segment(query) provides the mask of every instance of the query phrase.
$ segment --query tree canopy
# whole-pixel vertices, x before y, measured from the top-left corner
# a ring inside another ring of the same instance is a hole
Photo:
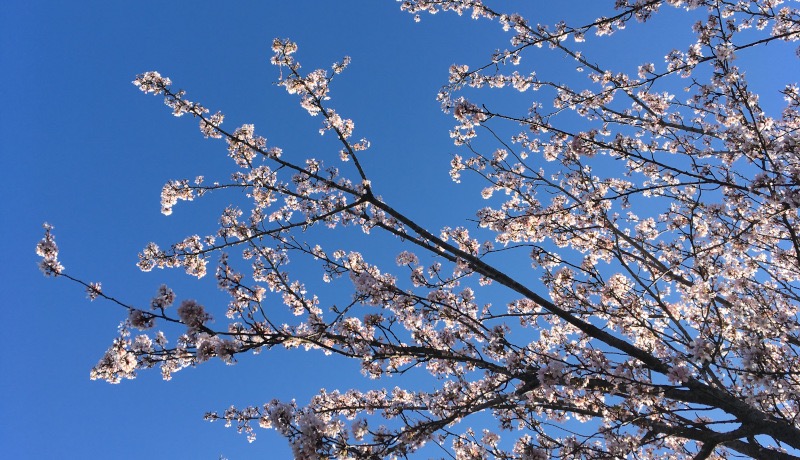
[[[475,214],[444,228],[429,228],[386,199],[362,159],[382,150],[356,129],[360,114],[342,114],[330,101],[332,86],[349,64],[349,58],[310,72],[301,66],[302,45],[280,37],[271,44],[279,85],[321,122],[320,133],[337,140],[338,149],[312,157],[269,143],[251,123],[228,128],[221,112],[203,106],[158,71],[142,72],[133,83],[143,92],[161,97],[174,115],[195,118],[204,137],[223,140],[235,167],[226,182],[207,182],[203,177],[171,180],[161,190],[161,208],[167,216],[179,202],[228,193],[231,203],[218,218],[218,229],[211,235],[193,234],[176,243],[149,243],[139,255],[139,269],[179,268],[196,277],[213,276],[231,300],[225,309],[161,286],[149,305],[132,305],[73,275],[62,265],[51,225],[37,248],[44,274],[83,284],[90,298],[118,303],[128,314],[120,334],[92,371],[92,378],[117,383],[143,369],[158,368],[166,380],[177,371],[216,359],[232,364],[249,353],[285,346],[356,360],[372,382],[363,389],[323,390],[306,404],[279,400],[206,414],[209,420],[223,420],[253,438],[260,426],[286,435],[297,459],[377,459],[435,455],[455,459],[636,458],[800,458],[800,225],[800,93],[790,70],[799,57],[787,42],[800,40],[800,11],[779,0],[616,0],[606,15],[586,23],[573,23],[565,1],[564,22],[538,25],[535,15],[505,12],[506,2],[407,0],[399,8],[420,20],[439,11],[493,22],[507,33],[511,42],[476,64],[453,64],[437,98],[455,123],[450,135],[458,147],[451,160],[450,179],[462,183],[464,199],[476,198]],[[619,55],[664,10],[680,13],[672,26],[693,39],[633,67],[593,59],[591,46],[617,46]],[[748,84],[747,57],[766,47],[780,47],[784,62],[774,62],[774,92]],[[565,68],[541,68],[525,57],[541,47],[564,58]],[[380,237],[379,251],[350,247]],[[782,107],[768,109],[762,98],[782,97]]]

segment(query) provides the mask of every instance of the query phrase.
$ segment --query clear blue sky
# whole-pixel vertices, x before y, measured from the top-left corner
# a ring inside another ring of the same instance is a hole
[[[211,232],[226,198],[178,205],[170,218],[159,213],[159,190],[167,180],[201,175],[225,178],[232,169],[222,142],[201,139],[195,120],[174,119],[157,99],[141,94],[131,83],[137,73],[155,69],[188,91],[189,98],[226,114],[226,127],[253,122],[259,133],[291,154],[335,158],[336,145],[316,134],[320,120],[309,118],[292,97],[273,85],[278,73],[268,62],[273,37],[290,37],[301,45],[298,57],[306,70],[328,66],[346,54],[354,61],[334,85],[332,106],[356,122],[356,137],[367,136],[374,146],[365,162],[379,193],[432,228],[463,225],[482,204],[475,189],[459,188],[448,179],[450,155],[456,151],[448,134],[452,120],[440,112],[435,97],[451,63],[482,64],[494,49],[509,46],[497,24],[449,15],[426,17],[417,25],[394,1],[188,2],[75,2],[10,0],[0,16],[0,153],[2,157],[2,240],[5,263],[2,268],[2,320],[0,456],[7,458],[255,458],[289,458],[283,438],[263,430],[253,445],[230,429],[202,421],[203,411],[296,397],[301,403],[320,388],[343,388],[362,384],[355,364],[327,361],[314,354],[299,352],[245,356],[232,368],[215,362],[177,373],[171,382],[162,382],[157,371],[140,373],[140,378],[117,385],[89,380],[89,371],[113,339],[126,312],[109,304],[89,302],[77,285],[41,277],[34,252],[43,221],[53,223],[63,262],[72,275],[103,283],[104,291],[134,304],[145,304],[164,280],[182,297],[202,298],[207,305],[226,303],[210,276],[198,282],[176,272],[139,273],[136,255],[151,239],[166,245],[189,234]],[[510,9],[536,8],[530,19],[547,22],[577,14],[593,19],[589,6],[614,2],[572,1],[568,11],[549,11],[556,2],[507,1]],[[671,22],[663,20],[653,34],[631,46],[631,55],[654,49],[654,61],[671,48],[661,39],[674,32]],[[625,70],[633,71],[634,58],[599,52],[596,57],[632,64]]]

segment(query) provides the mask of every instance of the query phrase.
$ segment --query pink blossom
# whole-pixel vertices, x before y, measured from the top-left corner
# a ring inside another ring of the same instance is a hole
[[[183,323],[188,327],[190,333],[199,331],[204,327],[204,323],[210,320],[211,316],[207,313],[205,311],[204,307],[193,300],[184,300],[178,308],[177,311],[178,315]]]

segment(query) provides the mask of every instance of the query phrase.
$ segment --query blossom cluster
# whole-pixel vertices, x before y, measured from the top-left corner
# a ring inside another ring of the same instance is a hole
[[[39,267],[45,276],[57,276],[63,272],[64,266],[59,262],[58,258],[59,250],[52,232],[53,227],[46,223],[43,226],[45,231],[45,235],[41,241],[36,245],[36,254],[43,259],[39,262]]]

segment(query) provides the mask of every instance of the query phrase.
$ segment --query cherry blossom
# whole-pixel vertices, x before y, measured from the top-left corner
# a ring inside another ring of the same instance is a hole
[[[426,445],[438,445],[455,459],[634,458],[800,458],[800,240],[797,209],[800,202],[800,98],[795,76],[775,68],[783,108],[769,111],[761,99],[777,96],[748,83],[745,57],[764,46],[781,47],[800,40],[800,12],[782,0],[618,0],[606,15],[585,23],[536,24],[536,18],[497,10],[480,0],[406,0],[400,7],[420,21],[425,14],[452,13],[494,23],[508,35],[510,48],[498,50],[478,64],[452,64],[437,101],[455,120],[450,135],[458,149],[450,164],[451,180],[482,184],[464,193],[479,200],[475,215],[440,229],[426,228],[377,194],[381,186],[360,161],[373,144],[356,135],[356,123],[330,105],[332,80],[340,78],[351,59],[345,58],[328,69],[301,70],[299,45],[288,39],[274,39],[270,62],[278,68],[280,85],[338,143],[335,150],[310,159],[268,144],[251,123],[224,129],[222,112],[213,114],[155,71],[140,74],[133,83],[143,92],[161,97],[174,115],[197,117],[203,137],[225,140],[233,171],[226,183],[175,178],[162,188],[161,209],[168,216],[177,204],[215,193],[237,192],[211,235],[192,234],[172,244],[149,243],[139,256],[139,269],[180,268],[198,279],[210,273],[231,299],[226,308],[207,307],[162,285],[146,309],[126,304],[65,272],[50,225],[36,248],[43,273],[82,284],[92,299],[102,298],[128,310],[117,337],[90,375],[116,384],[147,368],[160,367],[163,377],[217,358],[232,365],[245,354],[283,347],[356,360],[364,377],[374,380],[368,389],[323,389],[305,404],[278,400],[206,414],[208,421],[220,420],[254,440],[258,429],[273,429],[288,439],[296,459],[397,459],[423,453]],[[636,23],[645,28],[670,7],[686,18],[675,24],[694,34],[693,40],[629,68],[589,57],[589,43],[616,43]],[[322,231],[389,235],[398,243],[387,259],[313,239]],[[550,52],[576,64],[578,77],[567,78],[526,58],[536,52]],[[323,280],[343,295],[313,290],[309,273],[292,265],[297,259],[317,265]],[[527,101],[527,109],[511,109],[490,95],[508,91]],[[424,388],[405,374],[424,373],[435,383]],[[511,272],[509,260],[521,261],[530,271]]]

